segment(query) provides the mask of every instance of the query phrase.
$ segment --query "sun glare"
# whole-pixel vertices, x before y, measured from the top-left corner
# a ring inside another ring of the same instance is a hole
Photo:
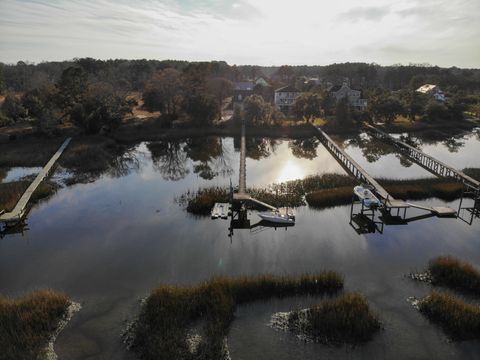
[[[293,161],[292,160],[288,160],[281,169],[276,179],[276,182],[281,183],[279,182],[284,182],[297,179],[300,179],[304,177],[304,170],[300,167]]]

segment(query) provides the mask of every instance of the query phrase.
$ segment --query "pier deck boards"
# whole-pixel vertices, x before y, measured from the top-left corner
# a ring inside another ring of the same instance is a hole
[[[382,186],[370,175],[352,158],[342,149],[319,127],[315,127],[318,132],[320,140],[337,159],[341,164],[347,170],[356,178],[362,182],[366,183],[374,188],[375,192],[381,199],[385,206],[392,208],[406,208],[410,207],[407,203],[402,200],[397,200],[387,192],[383,186]]]
[[[461,171],[454,168],[438,160],[416,148],[400,140],[393,137],[389,134],[371,125],[366,125],[367,129],[371,130],[372,134],[381,140],[386,141],[394,145],[416,163],[437,176],[442,177],[449,177],[461,182],[474,191],[478,193],[480,192],[480,182],[467,175]]]

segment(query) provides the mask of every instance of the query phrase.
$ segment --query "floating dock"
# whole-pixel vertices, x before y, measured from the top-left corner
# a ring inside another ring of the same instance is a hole
[[[29,201],[32,195],[37,188],[44,179],[49,175],[52,168],[63,152],[69,144],[72,138],[67,138],[57,151],[48,162],[36,177],[26,190],[22,196],[19,200],[14,208],[11,212],[0,211],[0,223],[4,223],[7,225],[15,224],[21,221],[25,215],[26,209]]]
[[[211,218],[214,219],[220,218],[225,219],[227,219],[230,214],[231,216],[231,204],[227,203],[215,203],[215,204],[211,212]]]

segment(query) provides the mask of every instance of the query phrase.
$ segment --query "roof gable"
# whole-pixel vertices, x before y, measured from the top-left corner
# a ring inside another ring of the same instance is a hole
[[[289,85],[288,85],[275,90],[276,93],[281,92],[295,92],[299,93],[300,91],[293,86]]]

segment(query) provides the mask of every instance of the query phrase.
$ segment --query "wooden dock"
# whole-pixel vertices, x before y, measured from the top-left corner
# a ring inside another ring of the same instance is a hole
[[[449,177],[463,183],[467,187],[478,194],[480,190],[480,182],[467,175],[461,171],[454,168],[438,160],[416,148],[400,140],[393,137],[389,134],[371,125],[366,125],[367,129],[376,137],[393,145],[417,164],[439,177]]]
[[[26,209],[29,201],[32,195],[37,188],[40,184],[49,174],[52,168],[58,159],[71,141],[71,138],[67,138],[65,141],[44,167],[29,186],[19,200],[14,208],[11,212],[6,212],[0,213],[0,223],[11,224],[17,223],[22,220],[25,214]]]
[[[254,198],[249,195],[246,190],[246,133],[245,124],[243,121],[241,132],[241,145],[240,156],[239,179],[239,185],[238,192],[233,194],[233,200],[239,202],[252,202],[256,204],[269,209],[273,211],[279,211],[279,209],[273,206],[261,201]]]
[[[384,187],[382,186],[342,149],[319,127],[315,127],[318,132],[319,138],[327,149],[328,149],[345,169],[361,182],[370,185],[378,196],[384,205],[389,208],[406,208],[410,207],[406,202],[396,199],[386,191]]]
[[[370,175],[354,160],[342,149],[319,127],[315,127],[319,134],[319,138],[325,146],[346,170],[361,182],[369,185],[373,188],[375,193],[379,198],[385,208],[389,211],[392,209],[400,209],[415,208],[428,211],[440,217],[455,216],[457,211],[447,207],[427,207],[396,199],[391,195]]]

